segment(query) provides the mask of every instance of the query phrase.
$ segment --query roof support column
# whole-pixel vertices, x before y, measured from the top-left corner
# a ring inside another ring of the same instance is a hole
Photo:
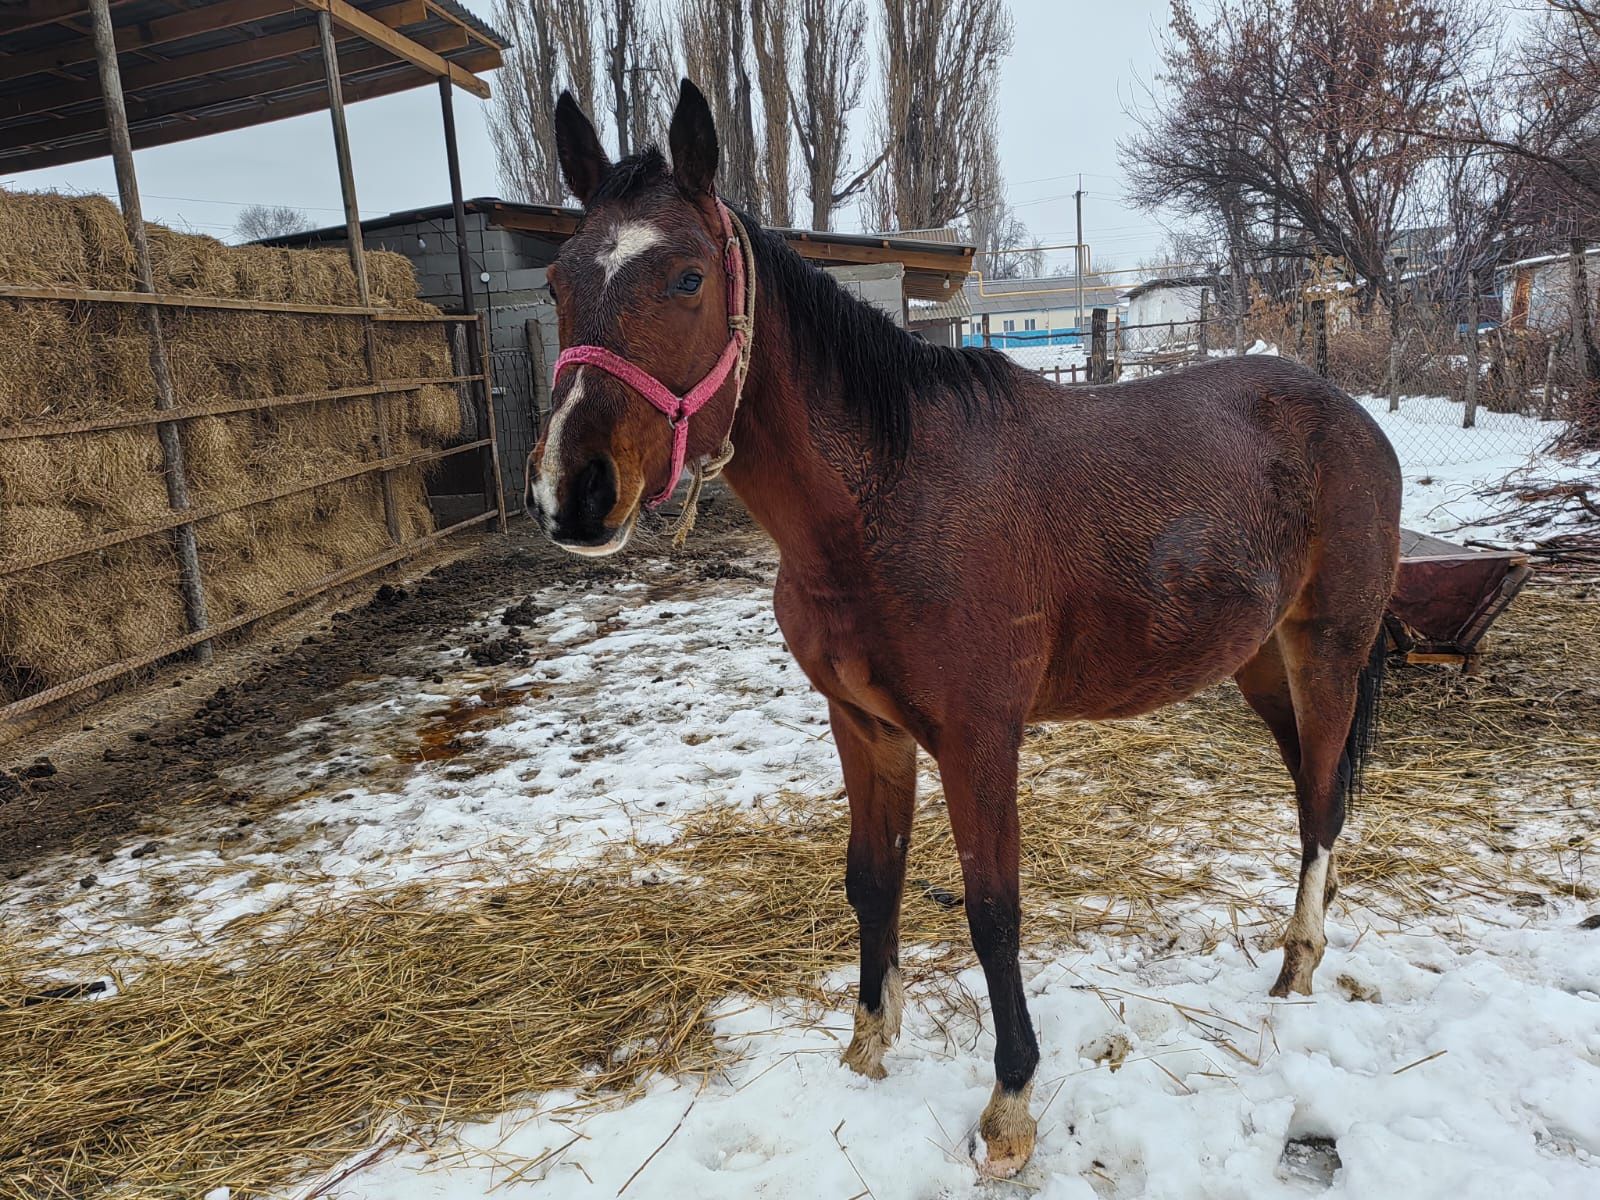
[[[155,294],[150,248],[143,217],[108,0],[89,0],[99,77],[122,214],[134,252],[138,292]],[[189,631],[200,634],[210,626],[193,524],[184,523],[172,530],[179,569],[179,582]],[[178,422],[164,422],[156,427],[162,454],[165,481],[170,509],[180,513],[191,509],[183,447]],[[149,359],[156,390],[156,406],[159,412],[177,407],[177,398],[166,352],[160,309],[154,304],[142,306],[149,339]],[[210,639],[195,645],[195,656],[202,664],[211,662],[213,648]]]
[[[506,513],[491,382],[486,367],[489,347],[485,345],[489,332],[486,325],[481,329],[473,330],[467,340],[469,372],[479,376],[477,387],[482,408],[480,436],[489,438],[491,443],[484,457],[484,500],[486,508],[495,507],[499,513],[498,523],[501,533],[506,531]],[[476,312],[472,280],[456,127],[453,108],[453,84],[449,77],[441,76],[438,80],[453,212],[454,233],[457,249],[462,311],[470,315]]]
[[[343,99],[336,44],[329,12],[320,8],[316,15],[346,221],[348,253],[355,276],[360,304],[364,309],[372,306]],[[403,544],[391,470],[383,470],[380,479],[387,534],[394,545]],[[371,404],[381,458],[386,460],[392,457],[386,393],[375,392]],[[367,373],[372,384],[380,381],[373,324],[370,314],[362,317]]]

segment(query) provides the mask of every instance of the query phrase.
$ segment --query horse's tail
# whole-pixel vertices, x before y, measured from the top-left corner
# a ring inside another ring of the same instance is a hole
[[[1377,637],[1359,674],[1356,706],[1345,744],[1343,781],[1347,808],[1352,805],[1362,789],[1366,764],[1378,740],[1380,702],[1387,661],[1387,631],[1381,624]]]

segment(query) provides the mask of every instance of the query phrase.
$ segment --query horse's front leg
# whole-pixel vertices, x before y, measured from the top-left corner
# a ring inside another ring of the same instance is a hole
[[[1008,1179],[1026,1163],[1034,1148],[1036,1124],[1029,1111],[1033,1077],[1040,1054],[1027,1007],[1019,964],[1020,930],[1019,832],[1016,793],[1021,724],[1014,723],[943,729],[940,736],[938,760],[965,885],[965,903],[973,944],[987,978],[996,1036],[996,1086],[979,1124],[987,1150],[986,1174]]]
[[[898,969],[898,921],[909,846],[915,791],[915,742],[903,731],[845,703],[830,703],[832,731],[841,761],[851,816],[851,830],[847,857],[846,890],[860,926],[860,987],[853,1038],[842,1058],[846,1066],[871,1078],[884,1078],[883,1055],[899,1034],[903,991]]]

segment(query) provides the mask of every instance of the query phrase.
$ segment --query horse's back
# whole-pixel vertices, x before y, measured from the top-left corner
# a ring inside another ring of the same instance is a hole
[[[1043,715],[1124,715],[1157,707],[1228,676],[1251,657],[1305,591],[1333,550],[1345,558],[1367,552],[1351,548],[1365,541],[1381,560],[1386,528],[1398,527],[1399,478],[1392,451],[1370,415],[1340,390],[1292,363],[1262,356],[1214,362],[1150,379],[1092,388],[1050,389],[1063,405],[1046,419],[1057,454],[1042,454],[1045,490],[1075,505],[1044,504],[1055,539],[1040,567],[1048,572],[1061,610],[1057,643],[1036,710]],[[1389,583],[1376,563],[1349,565],[1366,589]]]

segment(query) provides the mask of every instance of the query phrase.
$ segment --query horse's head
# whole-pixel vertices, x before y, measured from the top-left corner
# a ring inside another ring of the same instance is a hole
[[[684,464],[716,453],[730,431],[736,399],[737,345],[730,333],[730,307],[746,283],[728,257],[728,217],[714,193],[718,146],[712,114],[702,94],[685,79],[670,127],[670,168],[653,147],[613,165],[602,149],[593,126],[566,92],[556,107],[557,152],[566,182],[585,209],[583,220],[548,272],[563,352],[556,371],[551,418],[530,462],[527,506],[555,543],[577,553],[602,556],[625,545],[643,505],[664,500]]]

